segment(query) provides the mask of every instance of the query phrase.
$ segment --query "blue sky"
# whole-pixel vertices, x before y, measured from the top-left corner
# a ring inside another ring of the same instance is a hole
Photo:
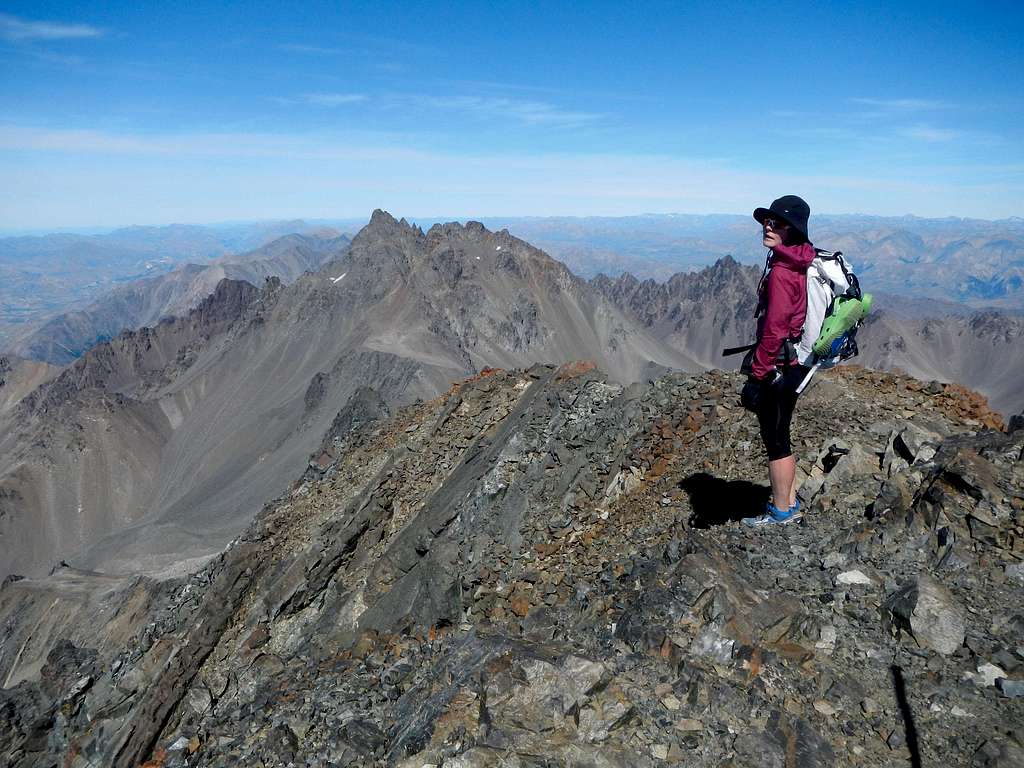
[[[1024,214],[1024,14],[1019,3],[563,3],[50,3],[0,3],[0,228],[20,228],[366,215],[377,206],[405,216],[622,215],[649,212],[746,212],[784,193],[802,194],[820,212],[997,218]]]

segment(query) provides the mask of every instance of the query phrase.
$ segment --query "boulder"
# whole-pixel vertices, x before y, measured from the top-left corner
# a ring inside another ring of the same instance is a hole
[[[892,624],[898,629],[910,633],[921,647],[930,649],[944,655],[952,655],[963,645],[966,632],[966,620],[964,611],[946,587],[926,573],[921,573],[916,578],[906,582],[887,598],[885,606],[891,617]]]

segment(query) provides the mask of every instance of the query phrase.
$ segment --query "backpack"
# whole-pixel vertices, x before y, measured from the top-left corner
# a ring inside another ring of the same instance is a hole
[[[858,279],[842,253],[816,249],[816,255],[807,272],[807,306],[804,324],[799,338],[787,340],[780,352],[780,362],[787,363],[792,359],[812,369],[796,391],[801,393],[818,369],[831,367],[858,354],[857,331],[870,309],[872,298],[870,294],[862,294]],[[723,356],[748,350],[740,371],[748,373],[755,344],[723,350]]]
[[[859,354],[856,339],[857,331],[870,307],[871,296],[862,294],[858,279],[841,251],[831,252],[816,248],[816,255],[807,272],[807,308],[802,334],[796,345],[797,358],[801,365],[827,368]]]

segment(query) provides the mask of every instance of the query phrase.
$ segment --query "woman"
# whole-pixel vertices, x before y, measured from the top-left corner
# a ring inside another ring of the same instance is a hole
[[[798,196],[788,195],[774,201],[768,209],[758,207],[752,215],[762,226],[763,243],[770,251],[759,289],[757,342],[750,356],[749,377],[741,398],[744,406],[756,413],[767,454],[771,496],[764,514],[742,520],[745,525],[756,526],[794,522],[802,517],[795,487],[796,461],[790,445],[790,426],[798,395],[796,391],[809,369],[799,363],[793,346],[802,334],[807,304],[806,273],[816,254],[808,236],[807,224],[810,213],[808,204]]]

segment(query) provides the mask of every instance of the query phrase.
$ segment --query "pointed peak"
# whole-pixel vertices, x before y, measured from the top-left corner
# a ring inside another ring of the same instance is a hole
[[[727,254],[720,258],[710,265],[700,271],[706,271],[712,274],[731,274],[743,269],[743,267],[731,254]]]
[[[381,209],[377,209],[372,213],[369,223],[360,230],[353,242],[364,240],[368,238],[372,240],[398,235],[412,235],[418,237],[422,236],[422,230],[417,226],[410,225],[405,218],[397,220],[389,213]]]
[[[395,226],[400,223],[389,213],[379,208],[373,211],[369,222],[367,226],[373,227],[388,226]]]

